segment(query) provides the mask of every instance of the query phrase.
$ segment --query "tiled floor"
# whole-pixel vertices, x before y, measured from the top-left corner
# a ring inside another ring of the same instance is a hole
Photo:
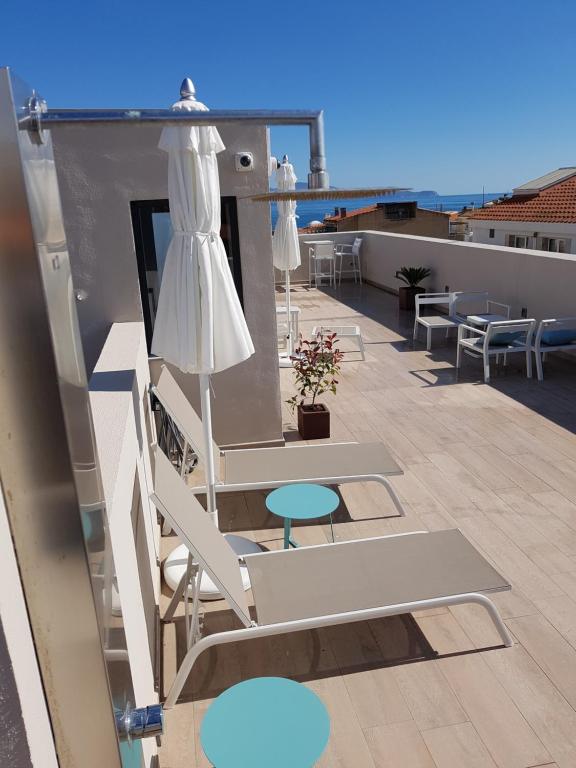
[[[332,440],[384,441],[406,472],[393,482],[407,509],[407,518],[397,518],[384,491],[374,484],[344,486],[335,529],[338,540],[412,530],[458,527],[513,584],[512,591],[494,597],[517,643],[512,649],[494,648],[500,641],[486,615],[475,607],[460,607],[221,647],[202,656],[176,708],[167,713],[167,730],[161,753],[161,768],[207,766],[197,739],[199,724],[212,697],[237,681],[261,674],[287,676],[305,683],[320,695],[331,713],[332,731],[328,749],[318,765],[333,768],[524,768],[535,766],[576,767],[576,360],[551,359],[544,384],[526,380],[520,358],[494,374],[491,386],[482,384],[480,362],[468,359],[458,381],[454,370],[455,344],[439,335],[430,354],[420,345],[413,349],[409,317],[399,319],[395,298],[374,288],[349,286],[336,294],[302,289],[292,295],[301,310],[304,333],[320,321],[360,325],[368,348],[365,363],[354,352],[346,356],[338,396],[325,398],[332,412]],[[282,547],[282,524],[266,512],[263,492],[220,496],[220,518],[223,529],[244,531],[269,548]],[[184,650],[183,628],[178,620],[164,630],[165,682],[167,687]],[[223,602],[208,604],[205,621],[208,632],[232,626],[233,621]],[[327,541],[330,529],[321,524],[295,527],[295,535],[302,545]],[[293,416],[285,410],[286,439],[295,439]],[[291,392],[291,370],[281,371],[285,396]],[[175,546],[175,538],[164,539],[165,552]]]

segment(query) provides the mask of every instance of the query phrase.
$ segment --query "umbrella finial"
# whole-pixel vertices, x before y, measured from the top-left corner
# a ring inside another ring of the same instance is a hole
[[[180,95],[182,100],[196,100],[196,90],[194,85],[191,79],[187,77],[182,82],[180,89]]]
[[[285,164],[287,164],[289,162],[287,153],[283,157],[282,163]]]

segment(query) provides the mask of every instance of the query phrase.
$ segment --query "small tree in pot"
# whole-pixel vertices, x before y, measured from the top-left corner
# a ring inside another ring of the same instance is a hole
[[[431,269],[423,267],[403,267],[395,273],[395,277],[407,284],[399,288],[399,308],[402,310],[415,310],[415,296],[420,293],[424,293],[426,289],[420,286],[420,282],[431,275]]]
[[[343,353],[335,347],[336,334],[325,335],[320,333],[314,340],[306,340],[300,335],[299,345],[291,358],[295,373],[295,382],[298,393],[287,401],[293,411],[297,409],[298,419],[298,431],[304,440],[330,437],[330,412],[324,404],[317,402],[317,398],[327,392],[336,393]]]

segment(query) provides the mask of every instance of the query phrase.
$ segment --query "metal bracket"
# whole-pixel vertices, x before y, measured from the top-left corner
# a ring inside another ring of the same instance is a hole
[[[25,124],[33,141],[39,144],[44,144],[46,140],[41,125],[41,115],[47,111],[47,102],[42,98],[33,90],[31,95],[26,104],[27,115],[20,121],[20,125]]]

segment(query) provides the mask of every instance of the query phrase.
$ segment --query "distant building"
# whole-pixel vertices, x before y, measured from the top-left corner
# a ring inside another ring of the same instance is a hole
[[[324,231],[348,231],[373,230],[404,234],[443,238],[449,238],[449,223],[450,217],[448,213],[419,208],[416,202],[412,201],[401,202],[380,202],[373,205],[349,211],[344,208],[336,208],[334,214],[325,217],[323,223]]]
[[[468,217],[470,233],[470,239],[474,242],[563,253],[576,253],[576,166],[558,169],[514,189],[511,197],[493,203],[469,213]]]

